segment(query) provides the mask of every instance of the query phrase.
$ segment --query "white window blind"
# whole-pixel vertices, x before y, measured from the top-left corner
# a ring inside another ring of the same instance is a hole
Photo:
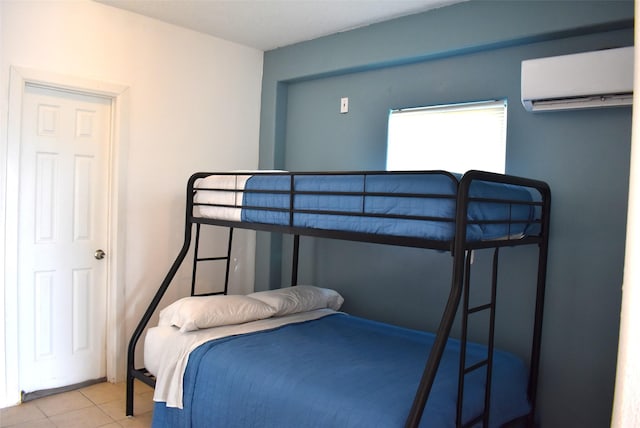
[[[440,169],[454,172],[463,173],[471,169],[476,169],[500,173],[505,173],[506,151],[506,132],[507,100],[498,100],[407,109],[392,110],[389,117],[388,128],[387,161],[387,170],[423,170]]]

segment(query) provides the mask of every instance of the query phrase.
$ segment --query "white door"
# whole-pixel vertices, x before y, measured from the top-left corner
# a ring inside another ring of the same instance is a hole
[[[107,258],[96,259],[97,250],[107,251],[108,191],[108,164],[111,133],[111,100],[63,90],[27,85],[24,93],[21,131],[18,259],[20,360],[19,380],[22,391],[29,392],[69,385],[106,376],[105,338]]]

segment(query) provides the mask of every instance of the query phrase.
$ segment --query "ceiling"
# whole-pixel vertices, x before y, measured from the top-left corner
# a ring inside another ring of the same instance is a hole
[[[459,2],[464,0],[95,0],[101,3],[123,9],[208,34],[223,39],[265,51],[328,35],[396,18],[421,12]]]

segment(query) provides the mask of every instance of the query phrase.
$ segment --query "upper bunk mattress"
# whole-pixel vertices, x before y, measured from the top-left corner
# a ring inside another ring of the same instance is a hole
[[[455,233],[456,202],[460,177],[445,172],[429,171],[412,173],[331,173],[325,174],[276,172],[262,173],[213,174],[197,182],[194,203],[198,208],[195,215],[209,218],[256,223],[418,238],[442,241],[452,240]],[[537,211],[532,192],[529,188],[499,183],[478,181],[471,184],[467,214],[467,241],[474,241],[522,237],[536,229],[532,224]]]

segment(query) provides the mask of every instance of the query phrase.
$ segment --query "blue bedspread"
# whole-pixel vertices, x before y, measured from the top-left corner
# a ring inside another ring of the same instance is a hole
[[[397,174],[391,173],[378,175],[341,174],[331,175],[293,175],[293,181],[290,175],[269,174],[252,176],[246,183],[241,217],[242,221],[314,228],[423,238],[435,240],[450,240],[454,235],[454,224],[458,178],[446,173]],[[525,188],[494,183],[477,182],[472,184],[470,195],[475,198],[508,199],[524,202],[524,204],[501,202],[470,202],[468,219],[478,224],[470,224],[467,229],[467,239],[473,241],[493,239],[526,234],[536,211],[527,203],[532,201],[532,194]],[[504,223],[481,223],[488,220],[499,220]],[[288,193],[293,186],[293,197]],[[289,211],[293,200],[293,212]]]
[[[392,326],[342,314],[335,314],[321,319],[287,326],[273,330],[217,340],[202,345],[191,354],[184,379],[184,410],[166,408],[163,403],[155,403],[153,428],[235,428],[263,427],[267,428],[348,427],[402,427],[410,408],[434,335]],[[529,412],[529,405],[526,396],[527,371],[519,360],[508,354],[496,351],[494,357],[491,411],[491,426],[497,426]],[[455,410],[459,353],[459,342],[452,340],[448,344],[421,422],[422,427],[455,427]],[[465,420],[477,415],[483,399],[484,371],[477,371],[467,377],[464,413]],[[468,349],[469,361],[476,361],[486,356],[486,347],[471,344]]]

